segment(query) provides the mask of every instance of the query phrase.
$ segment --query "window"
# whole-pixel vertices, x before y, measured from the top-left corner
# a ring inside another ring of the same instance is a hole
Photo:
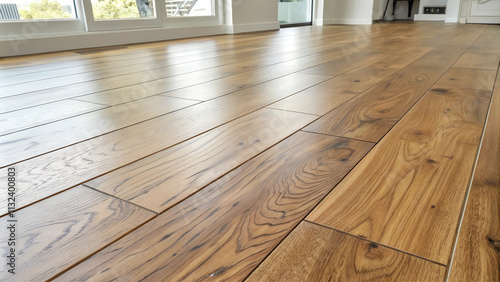
[[[83,5],[85,14],[87,30],[92,31],[118,30],[129,29],[144,28],[161,27],[161,22],[157,16],[157,2],[162,2],[158,0],[83,0]]]
[[[73,0],[0,0],[0,20],[26,20],[49,19],[59,19],[76,18],[76,12]]]
[[[154,5],[153,1],[145,0],[138,0],[140,1],[132,0],[91,0],[94,18],[96,20],[118,19],[141,18],[154,18],[155,16]],[[139,10],[138,5],[140,8]]]
[[[222,23],[222,5],[218,4],[223,0],[0,0],[0,40],[14,40],[25,43],[27,38],[43,37],[47,34],[76,34],[87,31],[99,31],[122,30],[153,28],[173,28],[218,25]]]
[[[213,15],[213,5],[212,0],[165,0],[166,5],[166,9],[167,17],[175,17],[196,16],[209,16]]]

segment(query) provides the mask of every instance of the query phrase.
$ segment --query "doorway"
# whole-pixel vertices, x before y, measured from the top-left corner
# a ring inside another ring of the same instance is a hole
[[[308,25],[312,25],[312,0],[278,0],[278,18],[281,26],[284,27],[291,26]]]

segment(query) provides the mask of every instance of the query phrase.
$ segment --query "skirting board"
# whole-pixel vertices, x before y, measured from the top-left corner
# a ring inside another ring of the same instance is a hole
[[[280,23],[278,22],[270,22],[268,23],[244,24],[230,25],[226,25],[226,34],[244,33],[249,32],[262,31],[271,30],[275,30],[280,29]]]
[[[468,17],[467,19],[467,23],[484,24],[500,24],[500,17]]]
[[[225,26],[221,25],[215,26],[172,28],[141,29],[118,31],[93,32],[32,38],[12,39],[0,40],[0,57],[5,57],[40,53],[90,48],[118,45],[159,41],[204,36],[225,34]]]
[[[417,21],[445,21],[446,19],[446,15],[444,14],[415,14],[414,16],[414,20]]]

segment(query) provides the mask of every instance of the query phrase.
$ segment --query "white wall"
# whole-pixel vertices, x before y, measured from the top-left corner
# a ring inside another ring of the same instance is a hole
[[[458,22],[459,20],[459,14],[461,2],[460,0],[448,0],[447,3],[446,14],[446,18],[445,22],[454,23]]]
[[[315,25],[341,24],[372,24],[373,4],[373,0],[317,0],[316,2]]]
[[[231,15],[226,14],[226,17],[230,15],[231,19],[226,19],[227,29],[228,33],[235,33],[256,31],[265,30],[279,29],[278,12],[278,1],[272,0],[227,0],[225,4],[226,6],[226,11],[229,7],[232,10]]]

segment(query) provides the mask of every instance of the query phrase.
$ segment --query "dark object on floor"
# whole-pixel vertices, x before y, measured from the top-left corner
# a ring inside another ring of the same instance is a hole
[[[408,17],[411,17],[411,14],[414,0],[393,0],[393,8],[392,15],[394,15],[397,3],[399,2],[397,1],[408,1]],[[388,0],[386,6],[385,11],[384,9],[383,19],[385,19],[385,15],[387,11],[387,9],[391,0]]]

